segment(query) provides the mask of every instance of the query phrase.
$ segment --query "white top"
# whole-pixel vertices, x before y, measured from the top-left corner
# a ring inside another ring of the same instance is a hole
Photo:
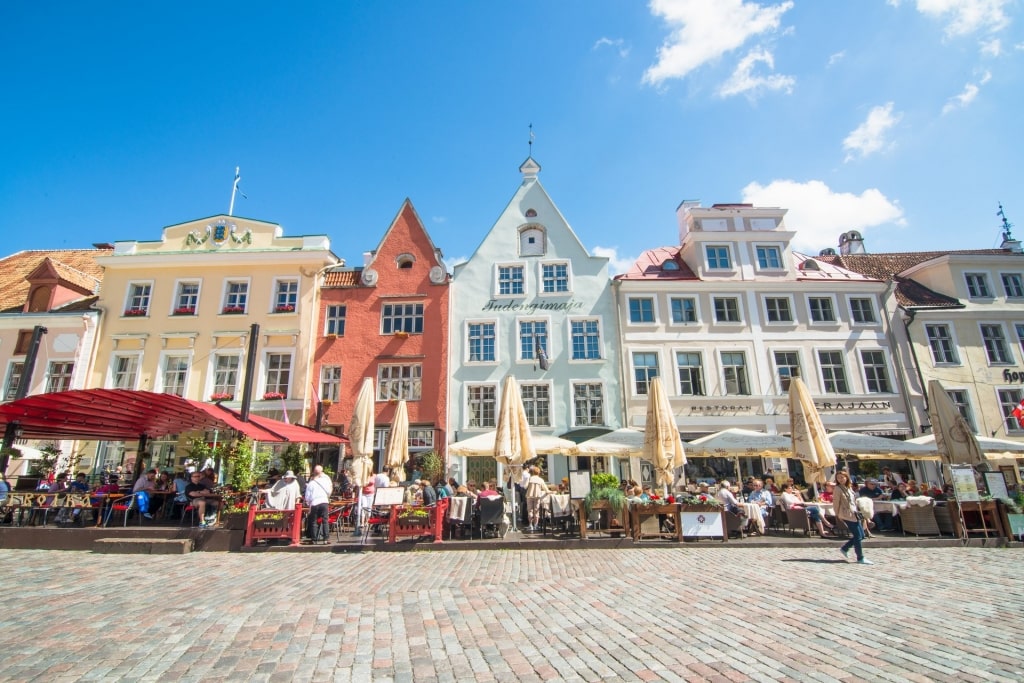
[[[305,492],[305,499],[307,506],[311,507],[315,505],[325,504],[329,503],[330,496],[333,491],[333,483],[329,476],[323,473],[307,481]]]

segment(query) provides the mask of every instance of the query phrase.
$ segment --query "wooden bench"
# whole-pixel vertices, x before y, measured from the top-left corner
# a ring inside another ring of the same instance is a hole
[[[101,538],[95,540],[93,544],[93,552],[107,554],[184,554],[192,552],[194,548],[193,538],[177,539],[153,538]]]

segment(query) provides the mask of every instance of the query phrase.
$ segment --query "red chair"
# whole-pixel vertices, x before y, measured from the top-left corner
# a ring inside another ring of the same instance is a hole
[[[133,493],[113,501],[108,510],[104,524],[105,527],[108,526],[111,518],[115,514],[120,512],[123,516],[123,526],[127,527],[127,520],[133,510],[138,511],[137,496]],[[137,514],[139,525],[142,526],[142,514]]]
[[[190,526],[195,526],[196,522],[196,507],[190,503],[187,503],[182,509],[179,526],[184,526],[186,516],[188,516],[190,520]]]

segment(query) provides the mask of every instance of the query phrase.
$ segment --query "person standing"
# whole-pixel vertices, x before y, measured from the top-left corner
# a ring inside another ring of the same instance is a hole
[[[261,489],[260,493],[266,495],[267,499],[266,507],[270,509],[285,510],[294,510],[296,503],[300,496],[300,488],[293,470],[287,470],[283,477],[278,479],[273,485],[265,489]]]
[[[864,557],[862,546],[864,530],[858,515],[856,500],[857,496],[847,472],[840,471],[836,473],[836,486],[833,499],[833,506],[836,517],[846,525],[851,535],[850,539],[838,550],[845,558],[849,558],[850,547],[854,548],[858,563],[868,565],[875,564]]]
[[[536,466],[531,466],[528,470],[528,476],[525,487],[525,496],[528,519],[528,526],[527,531],[532,532],[537,531],[539,524],[540,511],[543,498],[550,493],[547,483],[540,475],[540,469]]]
[[[330,497],[333,491],[333,481],[324,473],[322,465],[315,465],[312,476],[307,482],[305,493],[305,502],[309,509],[307,519],[307,536],[311,542],[315,542],[318,537],[319,526],[318,519],[323,521],[323,536],[326,540],[327,534],[326,530],[329,511],[329,505]]]

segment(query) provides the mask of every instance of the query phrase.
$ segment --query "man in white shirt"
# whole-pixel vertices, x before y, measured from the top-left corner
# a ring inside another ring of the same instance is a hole
[[[312,543],[318,539],[318,529],[322,532],[322,537],[326,539],[330,497],[333,491],[333,481],[324,473],[322,465],[316,465],[313,470],[312,476],[307,482],[305,492],[305,501],[309,510],[307,520],[307,536]],[[322,520],[323,529],[318,528],[318,519]]]

